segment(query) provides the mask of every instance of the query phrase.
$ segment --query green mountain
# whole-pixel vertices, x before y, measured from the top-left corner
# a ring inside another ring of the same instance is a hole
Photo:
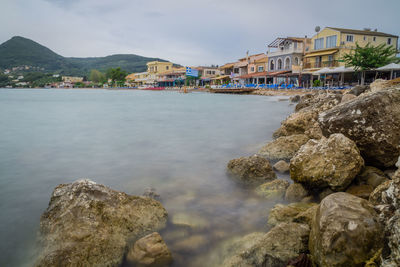
[[[129,73],[134,72],[141,72],[146,70],[146,63],[153,60],[166,61],[161,59],[144,57],[132,54],[120,54],[103,57],[79,58],[69,58],[59,55],[48,48],[41,45],[29,39],[17,36],[16,36],[0,45],[0,69],[7,69],[25,65],[35,67],[43,68],[45,72],[57,73],[65,75],[74,75],[81,76],[88,75],[91,69],[97,69],[101,71],[105,71],[110,68],[120,67]]]

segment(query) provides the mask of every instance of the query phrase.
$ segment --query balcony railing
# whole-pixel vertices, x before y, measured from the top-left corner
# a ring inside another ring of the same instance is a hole
[[[305,63],[305,68],[315,68],[332,67],[336,67],[338,66],[338,62],[337,60],[333,60],[331,61],[313,62],[311,62]]]

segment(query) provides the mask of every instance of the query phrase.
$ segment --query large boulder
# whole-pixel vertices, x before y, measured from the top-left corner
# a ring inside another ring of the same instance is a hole
[[[276,175],[269,161],[263,157],[256,155],[249,157],[243,157],[229,161],[228,166],[228,172],[235,178],[241,182],[247,185],[256,186],[271,180],[276,179]]]
[[[255,193],[260,196],[266,199],[271,200],[282,200],[285,194],[286,190],[289,186],[290,185],[288,181],[281,179],[277,179],[270,182],[265,183],[259,186],[255,189]]]
[[[296,153],[300,148],[303,145],[309,140],[308,136],[303,134],[295,134],[293,135],[280,137],[268,143],[263,147],[261,149],[258,154],[267,158],[271,160],[290,160]]]
[[[122,192],[118,192],[89,180],[80,180],[73,183],[59,185],[54,190],[48,207],[41,217],[40,226],[41,240],[43,245],[43,249],[36,266],[120,266],[129,245],[129,240],[135,240],[150,232],[156,231],[166,226],[167,212],[158,201],[145,197],[130,196]]]
[[[314,259],[317,264],[322,267],[349,266],[363,266],[364,262],[374,256],[383,246],[383,241],[382,228],[378,220],[378,216],[373,207],[368,201],[343,192],[339,192],[330,195],[323,199],[320,204],[312,223],[309,244],[309,248]]]
[[[396,162],[400,154],[400,89],[386,89],[374,93],[364,94],[349,102],[334,107],[320,114],[318,121],[324,135],[328,136],[334,133],[341,133],[355,142],[360,150],[361,154],[368,164],[377,167],[381,166],[388,167],[393,166]]]
[[[313,94],[309,94],[302,97],[301,96],[300,102],[296,105],[295,110],[295,111],[299,111],[306,108],[315,110],[319,112],[332,108],[332,107],[337,105],[341,102],[342,96],[341,94],[331,93],[327,93],[324,91],[321,92],[317,91],[317,92]]]
[[[279,161],[273,165],[273,169],[274,169],[280,173],[284,173],[289,172],[289,165],[286,161],[282,160]]]
[[[304,184],[307,187],[315,189],[321,189],[328,187],[336,191],[344,190],[348,186],[363,167],[364,162],[355,143],[341,134],[334,134],[327,138],[323,138],[320,140],[311,139],[303,146],[300,149],[290,162],[290,174],[292,179],[296,182]]]
[[[315,122],[317,122],[318,116],[318,112],[315,110],[309,109],[306,109],[293,113],[285,120],[281,124],[280,128],[274,132],[273,137],[276,138],[284,136],[288,136],[298,134],[303,134],[312,127],[313,127]]]
[[[383,250],[382,256],[383,260],[382,266],[400,266],[400,196],[400,169],[396,171],[393,177],[393,180],[387,183],[382,184],[377,188],[387,185],[387,189],[382,191],[380,197],[380,205],[375,207],[381,212],[379,216],[381,222],[384,226],[385,246]]]
[[[134,264],[139,267],[164,267],[168,266],[172,261],[172,257],[170,252],[167,246],[162,238],[159,233],[155,232],[142,238],[135,242],[134,246],[130,250],[127,255],[127,262]]]
[[[225,267],[250,267],[257,266],[280,267],[286,266],[289,261],[297,257],[299,254],[306,253],[308,249],[307,244],[310,231],[309,226],[305,224],[291,223],[282,223],[272,229],[260,238],[249,247],[244,250],[233,251],[232,256],[226,258],[220,266]]]

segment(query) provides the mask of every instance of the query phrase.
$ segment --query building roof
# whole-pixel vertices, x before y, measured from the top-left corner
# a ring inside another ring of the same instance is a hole
[[[358,30],[341,28],[329,27],[325,27],[331,29],[344,33],[356,34],[363,35],[381,36],[388,37],[394,37],[398,38],[398,36],[381,32],[376,31],[372,30]]]
[[[290,37],[284,38],[278,37],[272,42],[267,46],[271,48],[276,48],[281,44],[286,41],[292,41],[299,42],[303,42],[305,38],[295,37]]]
[[[235,63],[227,63],[225,64],[221,66],[220,65],[220,69],[224,69],[233,68],[233,67]]]
[[[256,58],[260,56],[265,55],[264,53],[260,53],[256,54],[247,56],[249,57],[240,58],[239,61],[242,61],[247,59],[247,58],[251,59],[252,58]]]

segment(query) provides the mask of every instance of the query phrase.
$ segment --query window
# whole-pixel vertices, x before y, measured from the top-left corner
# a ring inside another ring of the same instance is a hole
[[[329,55],[328,58],[329,63],[330,62],[333,61],[333,55]]]
[[[254,72],[255,70],[255,68],[253,67],[251,67],[251,72]]]
[[[166,66],[166,70],[169,70],[169,66]]]
[[[388,38],[387,43],[389,45],[391,45],[391,38]]]
[[[239,68],[234,68],[234,73],[237,74],[239,73]]]
[[[376,37],[374,35],[373,39],[374,43],[376,41]]]
[[[315,50],[322,49],[323,47],[324,42],[324,38],[317,38],[319,39],[315,39],[314,44],[314,48]]]
[[[335,35],[331,36],[328,36],[326,39],[326,48],[329,48],[336,47],[337,40],[337,36]]]
[[[272,59],[270,62],[270,70],[274,70],[274,62]]]
[[[347,35],[346,37],[346,41],[349,42],[353,42],[354,38],[354,36],[352,35]]]
[[[366,36],[365,37],[364,35],[363,40],[366,41]]]
[[[282,69],[282,60],[279,58],[277,62],[277,69],[280,70]]]
[[[264,67],[262,66],[258,66],[258,72],[263,72],[264,71]]]
[[[285,60],[285,69],[290,69],[290,59],[288,56]]]
[[[294,42],[294,48],[296,51],[297,47],[297,42]]]

